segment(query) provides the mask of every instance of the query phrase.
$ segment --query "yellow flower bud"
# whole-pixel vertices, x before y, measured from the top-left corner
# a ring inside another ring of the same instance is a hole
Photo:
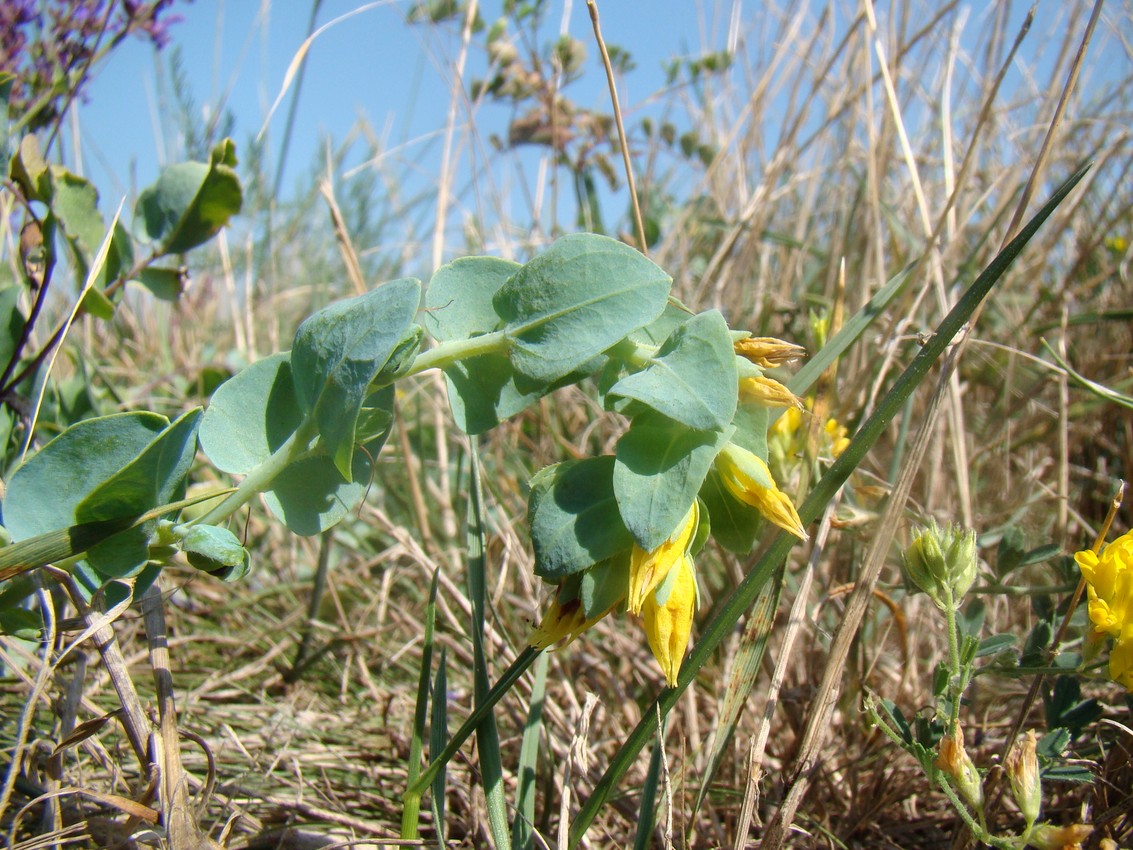
[[[765,462],[752,452],[729,442],[717,456],[715,466],[725,487],[737,500],[754,507],[769,521],[804,540],[808,538],[805,529],[792,502],[776,485]]]
[[[765,337],[749,337],[735,342],[734,347],[735,353],[764,368],[771,368],[787,364],[799,359],[805,355],[804,347],[773,338]]]
[[[1035,828],[1028,837],[1028,846],[1044,850],[1081,850],[1083,844],[1092,833],[1094,827],[1084,824],[1074,824],[1063,827],[1056,827],[1049,824],[1041,824]],[[1113,850],[1117,850],[1116,844],[1112,844]],[[1104,850],[1106,838],[1102,844]]]
[[[802,400],[796,396],[783,384],[773,379],[762,376],[740,378],[739,385],[739,394],[742,401],[759,403],[767,406],[803,409]]]

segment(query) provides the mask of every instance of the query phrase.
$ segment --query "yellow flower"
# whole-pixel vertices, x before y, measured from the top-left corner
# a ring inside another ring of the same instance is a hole
[[[752,452],[730,442],[717,456],[715,466],[726,489],[738,500],[759,510],[769,521],[804,540],[808,537],[794,506],[788,497],[778,489],[765,462]]]
[[[557,592],[542,620],[529,639],[529,644],[539,651],[566,639],[567,645],[608,614],[616,605],[591,618],[586,619],[581,599],[577,597],[561,604]]]
[[[734,352],[763,368],[771,368],[783,365],[799,359],[806,354],[803,347],[774,338],[762,337],[750,337],[734,342]]]
[[[773,379],[762,376],[741,378],[739,382],[739,396],[742,401],[754,402],[773,407],[802,408],[802,401],[796,396],[783,384]]]
[[[1089,599],[1088,608],[1090,619],[1096,629],[1115,638],[1133,640],[1133,532],[1129,532],[1107,545],[1100,555],[1090,550],[1076,552],[1075,559],[1088,586]]]
[[[1109,676],[1133,693],[1133,530],[1111,542],[1099,554],[1089,550],[1077,552],[1075,558],[1088,587],[1088,613],[1095,632],[1115,638],[1109,661]]]
[[[681,558],[687,556],[699,523],[699,507],[695,500],[679,526],[670,537],[654,550],[646,551],[634,543],[630,557],[629,580],[627,607],[631,613],[641,614],[647,598],[666,578]]]
[[[850,442],[847,428],[839,423],[835,418],[829,418],[824,426],[824,430],[829,443],[831,456],[836,459],[848,446]]]
[[[648,594],[642,607],[645,629],[649,645],[665,676],[667,683],[671,688],[676,686],[680,669],[689,640],[693,618],[697,605],[697,589],[692,560],[687,554],[683,554],[664,582],[652,593]]]

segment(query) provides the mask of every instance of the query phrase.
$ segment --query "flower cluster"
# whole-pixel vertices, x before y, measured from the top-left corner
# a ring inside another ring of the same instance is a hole
[[[642,617],[648,644],[670,687],[676,686],[700,599],[694,557],[708,530],[706,510],[700,498],[695,498],[677,525],[660,544],[648,550],[634,542],[627,549],[559,582],[553,601],[529,640],[533,648],[543,649],[563,641],[568,643],[623,603],[629,613]],[[717,451],[712,468],[726,498],[741,506],[754,507],[764,519],[805,541],[808,535],[791,499],[779,489],[764,458],[737,443],[727,442]],[[750,364],[738,379],[737,395],[739,403],[795,409],[800,403],[783,384],[758,374],[760,369],[798,358],[801,348],[778,340],[748,338],[735,343],[735,354]]]
[[[78,74],[105,49],[112,47],[130,35],[146,38],[160,49],[170,41],[169,27],[181,18],[167,13],[176,0],[124,0],[120,3],[110,0],[6,0],[0,6],[0,72],[12,72],[17,78],[10,104],[13,114],[18,115],[33,107],[39,98],[45,98],[29,121],[29,129],[43,126],[55,119],[71,97],[81,93],[83,80]]]
[[[1088,611],[1093,628],[1098,637],[1107,636],[1114,639],[1109,660],[1109,673],[1112,679],[1133,692],[1133,530],[1111,542],[1099,554],[1090,550],[1076,552],[1075,559],[1087,584],[1089,600]]]

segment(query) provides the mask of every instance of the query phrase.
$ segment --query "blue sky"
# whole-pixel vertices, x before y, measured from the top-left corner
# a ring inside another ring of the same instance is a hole
[[[284,185],[305,173],[327,135],[340,140],[361,115],[392,144],[421,145],[444,125],[449,103],[449,66],[456,44],[430,28],[405,24],[406,2],[363,3],[358,0],[323,0],[318,17],[320,26],[360,8],[350,19],[331,26],[312,43],[300,97]],[[296,0],[200,0],[177,9],[185,18],[171,30],[202,121],[207,121],[220,103],[238,119],[234,134],[238,144],[260,130],[283,83],[287,69],[306,35],[312,5]],[[80,114],[85,170],[98,183],[110,178],[114,194],[129,192],[132,167],[141,186],[152,180],[159,165],[182,156],[176,131],[168,125],[169,105],[160,103],[159,73],[165,74],[168,54],[156,59],[147,44],[130,42],[101,68]],[[608,0],[600,6],[605,38],[633,53],[637,65],[621,92],[630,104],[659,89],[663,82],[662,59],[725,46],[732,3],[661,0],[647,4]],[[590,62],[597,62],[585,0],[569,3],[568,32],[586,42]],[[570,93],[583,104],[605,109],[608,96],[600,74],[591,73]],[[558,31],[565,11],[563,2],[552,2],[546,19],[550,36]],[[281,138],[288,106],[286,99],[271,119],[268,137]],[[467,76],[485,68],[482,51],[471,51]],[[490,23],[501,9],[499,1],[482,3],[483,17]]]
[[[396,151],[395,178],[407,194],[436,185],[450,100],[452,64],[457,51],[456,29],[407,25],[408,0],[322,0],[317,20],[320,26],[346,15],[351,17],[327,28],[311,45],[280,193],[285,197],[307,184],[328,138],[340,144],[363,118],[386,150]],[[306,35],[312,4],[298,0],[199,0],[176,9],[185,19],[171,30],[194,106],[193,122],[205,125],[220,107],[233,115],[238,154],[247,156],[247,143],[264,126],[290,64]],[[156,179],[160,166],[186,156],[168,94],[171,50],[157,56],[147,44],[132,41],[100,68],[79,115],[82,169],[101,190],[104,212]],[[738,0],[600,0],[605,40],[630,51],[638,67],[621,82],[620,93],[631,124],[645,110],[662,108],[648,99],[665,85],[664,64],[671,59],[727,49],[735,32],[744,32],[744,50],[767,55],[780,4]],[[543,40],[551,41],[562,27],[585,44],[588,54],[585,75],[566,92],[579,105],[607,112],[609,95],[599,65],[585,0],[548,0]],[[1059,0],[1039,2],[1036,21],[1006,86],[1041,87],[1064,34],[1059,27],[1071,5]],[[486,178],[471,172],[467,140],[457,139],[461,170],[457,190],[501,180],[503,204],[530,202],[540,150],[513,159],[524,172]],[[1129,56],[1104,24],[1098,31],[1079,90],[1087,97],[1097,79],[1128,73]],[[961,44],[974,44],[998,4],[960,4],[965,23]],[[481,145],[491,132],[504,134],[512,113],[508,107],[487,105],[476,116],[476,131]],[[286,98],[267,124],[267,145],[274,170],[290,101]],[[813,4],[812,17],[829,8],[842,32],[859,7],[849,0]],[[476,46],[470,54],[466,80],[483,73],[487,58]],[[603,195],[608,217],[623,214],[627,198]],[[481,2],[482,17],[490,24],[500,13],[502,0]],[[574,203],[565,188],[559,194],[560,217],[573,216]],[[1010,3],[1013,33],[1029,3]],[[967,67],[960,62],[953,88],[961,92]],[[1112,5],[1112,16],[1128,16],[1128,0]],[[884,31],[888,4],[879,3],[878,15]],[[463,211],[477,217],[474,202],[465,198]],[[773,126],[765,128],[768,149],[774,149]],[[927,128],[937,117],[927,113],[921,117]],[[65,153],[74,168],[74,146]],[[449,224],[459,228],[459,214]]]

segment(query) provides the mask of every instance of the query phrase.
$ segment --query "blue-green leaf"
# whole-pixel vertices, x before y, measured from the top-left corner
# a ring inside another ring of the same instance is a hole
[[[226,138],[211,151],[208,163],[194,162],[177,163],[164,169],[157,182],[140,193],[135,208],[135,229],[140,239],[155,244],[157,255],[182,253],[211,239],[242,207],[242,188],[235,170],[236,160],[234,143]]]
[[[613,486],[622,520],[641,548],[651,551],[672,535],[689,510],[718,452],[728,440],[732,429],[723,432],[693,430],[654,412],[637,416],[618,442],[613,477]]]
[[[496,312],[493,302],[496,292],[521,266],[505,259],[483,256],[475,256],[457,259],[437,270],[429,282],[425,296],[424,325],[431,336],[440,341],[461,340],[496,330],[502,325],[502,319]]]
[[[573,461],[566,461],[543,469],[532,478],[528,515],[535,557],[534,573],[548,580],[557,580],[590,567],[630,547],[633,541],[619,514],[612,483],[614,456],[601,456]]]
[[[677,422],[697,430],[723,430],[731,421],[737,405],[737,370],[731,337],[722,315],[717,311],[710,311],[693,317],[673,331],[645,368],[622,379],[610,389],[609,395],[636,400]]]
[[[370,385],[387,366],[399,370],[420,338],[420,329],[412,323],[420,301],[420,282],[414,279],[402,279],[391,282],[363,295],[335,303],[317,312],[302,323],[297,331],[291,356],[292,373],[297,397],[304,413],[314,413],[323,442],[344,479],[354,480],[353,463],[357,422]]]
[[[222,471],[233,474],[244,474],[264,461],[289,438],[303,420],[291,376],[290,354],[282,352],[263,359],[245,368],[222,384],[213,395],[201,422],[200,433],[201,447],[214,465]]]
[[[575,234],[563,238],[518,270],[497,292],[493,302],[512,343],[512,362],[517,371],[536,381],[551,382],[565,376],[625,337],[628,333],[652,322],[664,309],[671,282],[669,276],[634,249],[615,240],[590,234]]]

